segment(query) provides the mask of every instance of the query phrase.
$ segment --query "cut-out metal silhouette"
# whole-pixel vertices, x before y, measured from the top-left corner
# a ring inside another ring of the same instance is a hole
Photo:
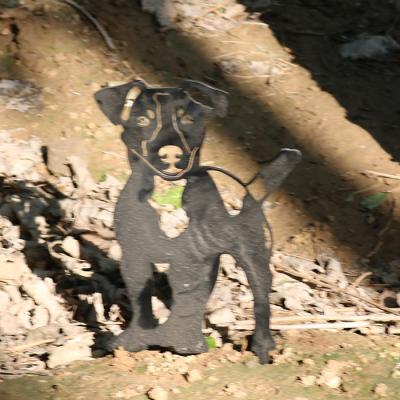
[[[268,352],[275,346],[269,327],[270,312],[268,298],[271,285],[271,274],[269,268],[270,248],[266,248],[264,232],[266,222],[262,209],[262,200],[255,200],[248,192],[245,196],[242,209],[238,215],[233,216],[227,213],[217,189],[209,174],[209,170],[217,170],[231,176],[245,186],[249,185],[227,172],[215,167],[200,166],[200,153],[207,121],[214,116],[225,116],[227,107],[227,93],[200,82],[187,80],[178,87],[168,88],[149,87],[142,81],[137,80],[123,85],[102,89],[94,95],[101,109],[112,122],[123,126],[122,140],[127,147],[132,173],[118,200],[115,212],[115,230],[123,253],[121,272],[127,288],[132,306],[133,314],[129,325],[124,332],[109,343],[109,349],[122,346],[129,351],[138,351],[154,346],[167,348],[181,354],[194,354],[207,351],[201,328],[206,304],[215,283],[221,254],[231,254],[244,270],[254,296],[255,331],[252,340],[252,350],[264,364],[269,361]],[[186,178],[187,182],[183,194],[183,206],[190,220],[189,227],[179,236],[172,239],[167,237],[159,227],[158,214],[147,201],[153,192],[155,175],[170,181]],[[169,263],[168,279],[172,293],[171,312],[169,319],[163,325],[158,325],[153,317],[151,302],[153,279],[153,265],[157,263]],[[268,194],[278,187],[284,179],[301,159],[299,150],[283,149],[276,158],[257,174],[264,178]]]

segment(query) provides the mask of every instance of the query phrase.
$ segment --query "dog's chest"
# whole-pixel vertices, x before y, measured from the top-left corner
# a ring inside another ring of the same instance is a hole
[[[158,216],[160,229],[164,232],[167,237],[171,238],[175,238],[182,234],[187,228],[189,224],[189,218],[182,206],[182,196],[187,183],[185,179],[179,180],[180,181],[169,182],[155,175],[154,180],[154,189],[151,197],[148,201],[150,205]]]

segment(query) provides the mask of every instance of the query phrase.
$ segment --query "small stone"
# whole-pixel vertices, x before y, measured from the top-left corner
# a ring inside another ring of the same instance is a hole
[[[259,365],[258,362],[254,361],[256,360],[251,360],[247,362],[245,363],[247,364],[245,364],[247,368],[254,368],[258,366]]]
[[[388,330],[388,334],[391,335],[400,335],[400,324],[396,324],[396,325],[389,326]],[[399,345],[400,348],[400,343],[398,343]]]
[[[239,386],[233,383],[230,383],[225,385],[222,391],[222,393],[230,395],[236,398],[243,398],[247,396],[247,394],[238,387]]]
[[[207,379],[207,381],[211,383],[215,383],[219,381],[219,379],[217,377],[213,376],[209,376]]]
[[[307,358],[302,361],[304,365],[312,366],[316,365],[315,364],[314,360],[310,358]]]
[[[202,379],[202,376],[199,370],[195,369],[188,371],[186,375],[186,379],[189,383],[193,383]]]
[[[112,245],[109,250],[108,255],[110,258],[116,261],[120,261],[122,257],[122,253],[120,245],[116,243]]]
[[[326,374],[323,378],[323,379],[322,383],[326,386],[333,389],[338,389],[341,385],[341,377],[333,374]]]
[[[3,36],[7,36],[11,34],[10,28],[8,27],[6,27],[2,29],[0,33]]]
[[[232,363],[236,363],[239,362],[242,356],[240,352],[236,351],[234,351],[232,352],[227,354],[226,357],[227,360]]]
[[[55,368],[55,367],[67,365],[75,361],[82,360],[90,360],[92,355],[91,348],[93,341],[91,337],[85,338],[89,335],[84,334],[77,338],[72,339],[63,346],[54,348],[50,353],[47,363],[48,368]],[[89,334],[93,337],[92,333]]]
[[[373,392],[379,396],[384,397],[386,397],[388,394],[388,389],[387,385],[383,383],[378,383],[380,384],[376,384],[373,391],[375,391]]]
[[[312,375],[306,375],[308,376],[303,376],[299,377],[300,382],[305,386],[308,387],[316,385],[317,377]]]
[[[155,387],[151,389],[147,392],[147,394],[148,398],[152,400],[168,400],[168,391],[165,389],[161,387]]]
[[[80,258],[80,245],[78,240],[70,236],[68,236],[63,240],[62,245],[62,247],[65,252],[69,255],[75,258]]]
[[[233,313],[230,308],[226,307],[219,309],[211,313],[208,317],[209,322],[213,325],[222,326],[228,326],[234,322],[235,321],[235,317]]]
[[[391,377],[395,379],[399,379],[400,377],[400,369],[394,369],[392,372]]]

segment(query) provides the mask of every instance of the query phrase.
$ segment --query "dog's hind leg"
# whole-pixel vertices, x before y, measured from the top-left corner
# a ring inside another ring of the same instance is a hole
[[[240,245],[236,250],[231,251],[231,255],[235,258],[238,263],[244,270],[253,294],[254,300],[254,312],[256,325],[254,334],[252,338],[252,344],[251,349],[258,357],[262,365],[270,362],[268,352],[274,348],[275,344],[270,332],[269,322],[270,320],[270,308],[268,298],[272,281],[268,263],[269,259],[263,240],[258,244],[254,242],[248,243],[242,249]]]

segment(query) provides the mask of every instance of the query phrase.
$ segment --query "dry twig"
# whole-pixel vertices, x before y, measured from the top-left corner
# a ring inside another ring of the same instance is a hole
[[[368,175],[372,175],[385,178],[391,179],[400,180],[400,175],[396,175],[392,174],[378,172],[371,170],[367,170],[363,172],[368,176]]]
[[[77,10],[85,16],[95,27],[99,32],[103,38],[108,47],[112,50],[115,50],[116,48],[111,38],[103,26],[84,8],[83,7],[72,0],[60,0],[63,2],[69,5]]]
[[[372,272],[366,272],[362,274],[351,284],[351,287],[355,288],[359,286],[364,279],[372,275]]]
[[[304,324],[282,325],[276,325],[272,324],[271,327],[272,330],[282,330],[280,331],[289,330],[312,330],[316,329],[320,330],[327,329],[348,329],[366,327],[370,326],[370,321],[361,321],[359,322],[348,322],[326,323],[312,323]]]
[[[55,341],[54,337],[53,339],[45,339],[37,341],[27,343],[16,346],[3,348],[0,349],[1,350],[5,352],[9,352],[12,353],[24,351],[30,348],[43,345],[43,344],[47,344]]]
[[[386,322],[400,322],[400,316],[391,314],[379,314],[357,315],[347,315],[338,313],[334,315],[303,315],[283,316],[271,317],[271,324],[281,324],[297,322],[318,321],[347,321],[358,322],[363,321]]]
[[[282,264],[278,264],[277,260],[274,260],[274,265],[277,271],[283,272],[301,279],[305,282],[309,282],[317,286],[328,289],[334,292],[342,295],[346,295],[357,299],[364,303],[391,314],[400,315],[400,312],[394,310],[379,304],[372,300],[363,297],[354,293],[350,292],[346,289],[342,289],[332,284],[325,281],[320,278],[314,273],[305,273],[297,271],[292,268],[286,266]],[[364,305],[368,311],[370,309]]]

